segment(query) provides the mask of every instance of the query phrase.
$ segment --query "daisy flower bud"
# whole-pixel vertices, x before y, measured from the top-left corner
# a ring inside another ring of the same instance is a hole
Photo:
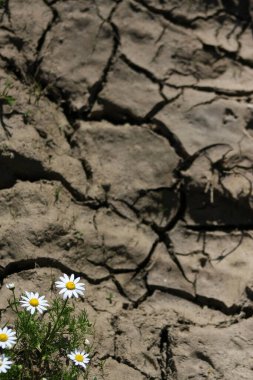
[[[6,288],[10,290],[14,290],[15,288],[15,284],[13,283],[8,283],[10,284],[6,284]]]

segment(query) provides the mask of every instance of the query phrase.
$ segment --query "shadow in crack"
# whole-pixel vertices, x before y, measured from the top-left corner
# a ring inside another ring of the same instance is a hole
[[[227,194],[222,193],[217,189],[213,189],[213,203],[210,199],[210,193],[205,191],[204,187],[197,187],[189,186],[186,190],[187,215],[186,220],[187,224],[194,226],[205,227],[210,225],[214,226],[224,226],[227,228],[231,227],[240,228],[240,226],[244,228],[252,228],[253,224],[253,211],[250,206],[249,199],[244,197],[238,199],[234,199]]]

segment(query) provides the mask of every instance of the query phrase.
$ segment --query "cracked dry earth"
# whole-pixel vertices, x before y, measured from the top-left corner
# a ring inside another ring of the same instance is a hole
[[[4,284],[14,281],[20,291],[24,284],[27,290],[46,289],[51,280],[62,272],[80,274],[87,286],[85,304],[91,320],[95,322],[93,370],[97,372],[99,361],[105,359],[104,376],[107,380],[150,380],[253,379],[253,200],[252,195],[253,173],[253,48],[252,31],[253,1],[247,0],[6,0],[0,11],[0,84],[2,92],[6,79],[12,83],[9,93],[17,100],[14,106],[1,105],[0,154],[0,202],[1,314],[5,314],[7,291]]]

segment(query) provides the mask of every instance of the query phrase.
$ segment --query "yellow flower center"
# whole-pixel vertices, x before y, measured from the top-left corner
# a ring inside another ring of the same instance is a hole
[[[75,356],[75,360],[79,362],[82,362],[83,360],[83,355],[79,354],[76,354]]]
[[[39,302],[37,298],[32,298],[32,300],[31,298],[29,302],[31,306],[36,307],[39,305]]]
[[[3,364],[3,361],[1,359],[0,362],[0,368]]]
[[[66,283],[66,288],[69,290],[74,290],[76,287],[74,283],[74,282],[69,281],[69,282]]]
[[[6,342],[8,339],[8,335],[4,333],[1,333],[0,336],[0,342]]]

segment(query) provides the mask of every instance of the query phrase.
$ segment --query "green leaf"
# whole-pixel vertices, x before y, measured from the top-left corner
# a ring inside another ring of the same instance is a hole
[[[16,100],[15,99],[15,98],[9,95],[5,95],[5,97],[4,98],[8,105],[13,106]]]

